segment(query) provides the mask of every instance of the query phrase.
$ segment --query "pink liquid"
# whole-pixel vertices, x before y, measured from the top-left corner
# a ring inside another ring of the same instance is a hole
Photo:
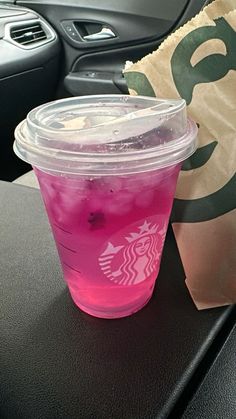
[[[172,167],[156,171],[132,175],[94,178],[88,178],[80,176],[72,177],[68,175],[58,176],[35,169],[57,246],[65,278],[74,301],[82,310],[97,317],[114,318],[130,315],[144,306],[151,297],[159,269],[162,251],[178,175],[180,166]]]

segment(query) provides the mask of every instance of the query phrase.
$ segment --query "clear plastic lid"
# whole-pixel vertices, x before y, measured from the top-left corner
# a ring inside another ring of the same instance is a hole
[[[174,165],[188,158],[196,149],[197,128],[195,123],[187,118],[186,111],[186,104],[184,100],[165,100],[140,96],[116,95],[100,95],[69,98],[48,103],[36,108],[29,113],[26,119],[17,126],[15,133],[14,151],[22,159],[32,165],[48,171],[65,173],[98,175],[136,173]]]

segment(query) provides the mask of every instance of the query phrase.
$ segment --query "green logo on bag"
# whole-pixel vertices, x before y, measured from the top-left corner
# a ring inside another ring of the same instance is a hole
[[[236,129],[232,123],[225,123],[222,119],[224,134],[210,140],[209,144],[200,146],[193,156],[183,163],[182,176],[191,175],[186,180],[191,186],[191,182],[198,182],[197,175],[201,180],[204,190],[206,182],[211,177],[219,175],[219,184],[206,196],[199,194],[197,198],[187,199],[175,198],[172,214],[172,222],[198,222],[210,220],[226,213],[236,208],[236,176],[235,172],[236,160],[232,153],[235,153]],[[224,79],[228,74],[230,70],[236,70],[236,33],[223,17],[215,20],[215,25],[197,28],[184,37],[177,46],[171,58],[171,66],[173,79],[180,96],[185,99],[188,105],[192,106],[193,92],[197,85],[207,83],[209,87],[214,86],[214,82]],[[135,90],[138,95],[156,96],[153,87],[144,73],[134,71],[124,73],[129,88]],[[196,50],[203,44],[210,40],[219,40],[223,42],[226,50],[226,55],[220,53],[210,54],[193,66],[191,60]],[[221,173],[215,171],[214,160],[216,156],[221,161],[222,171],[224,175],[224,180],[220,179]],[[234,102],[236,107],[236,74],[231,77],[235,82],[232,86],[231,95],[231,103]],[[205,168],[214,166],[213,173],[208,174],[201,171]],[[214,89],[210,93],[214,96]]]
[[[194,86],[200,83],[209,83],[223,78],[231,69],[236,70],[236,33],[228,23],[222,18],[215,21],[215,26],[207,26],[198,28],[186,35],[176,48],[171,59],[171,63],[173,78],[177,89],[181,97],[185,99],[188,105],[191,102]],[[227,52],[225,56],[221,54],[213,54],[206,57],[193,67],[191,64],[191,58],[196,49],[202,44],[211,39],[219,39],[224,42]]]
[[[194,87],[201,83],[211,83],[224,78],[230,70],[236,70],[236,33],[224,18],[220,18],[215,21],[215,26],[208,26],[197,28],[184,37],[175,50],[171,60],[172,74],[177,89],[181,97],[185,99],[189,106],[192,100]],[[236,208],[236,174],[231,174],[228,181],[223,187],[207,196],[201,198],[189,200],[181,199],[175,199],[172,215],[172,222],[197,222],[209,220],[215,218]],[[220,145],[216,140],[199,148],[193,156],[184,163],[182,170],[185,171],[197,169],[206,164]],[[222,40],[225,46],[227,54],[211,54],[204,58],[194,66],[191,63],[191,59],[197,48],[207,41],[213,39]],[[230,163],[222,160],[222,166],[226,166]],[[230,147],[225,143],[224,147]]]

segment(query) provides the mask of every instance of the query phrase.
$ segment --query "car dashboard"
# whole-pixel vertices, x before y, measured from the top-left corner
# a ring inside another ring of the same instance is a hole
[[[38,105],[47,101],[52,100],[59,74],[59,61],[60,45],[58,37],[54,29],[40,16],[35,12],[23,7],[18,7],[4,4],[0,6],[0,95],[1,105],[0,128],[1,153],[0,160],[0,179],[7,180],[12,180],[27,170],[26,164],[19,162],[12,152],[12,146],[14,139],[14,128],[26,115],[29,110]]]

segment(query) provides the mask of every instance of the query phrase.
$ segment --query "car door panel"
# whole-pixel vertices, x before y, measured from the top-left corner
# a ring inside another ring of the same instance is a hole
[[[122,70],[126,60],[136,61],[157,47],[166,36],[175,28],[197,13],[204,4],[204,0],[179,0],[175,3],[171,0],[119,0],[60,0],[19,0],[16,4],[27,6],[42,15],[55,28],[61,39],[64,52],[64,61],[61,65],[61,85],[65,90],[64,95],[77,95],[103,93],[116,93],[127,92],[127,88],[122,77]]]

